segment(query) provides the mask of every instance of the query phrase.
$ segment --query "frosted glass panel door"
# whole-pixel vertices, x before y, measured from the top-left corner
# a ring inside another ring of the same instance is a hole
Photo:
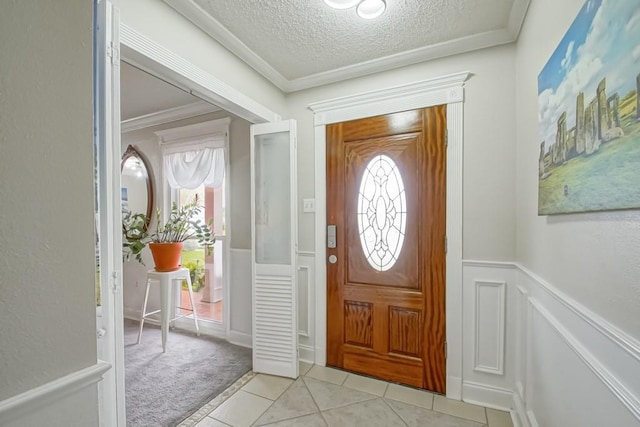
[[[291,174],[288,166],[290,162],[290,132],[279,132],[270,134],[255,135],[255,148],[254,152],[255,170],[255,223],[256,240],[255,255],[256,263],[263,264],[290,264],[291,258],[291,207],[290,192]]]
[[[298,377],[297,336],[296,248],[297,244],[296,181],[296,150],[295,145],[296,121],[291,121],[253,125],[251,129],[252,211],[252,244],[253,360],[253,371],[294,378]]]

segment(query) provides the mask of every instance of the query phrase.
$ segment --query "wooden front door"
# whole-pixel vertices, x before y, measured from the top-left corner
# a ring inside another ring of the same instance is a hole
[[[327,126],[327,222],[329,226],[327,258],[327,361],[328,365],[445,394],[445,265],[446,151],[445,147],[446,106],[428,108],[345,122]],[[335,239],[330,229],[335,224]]]

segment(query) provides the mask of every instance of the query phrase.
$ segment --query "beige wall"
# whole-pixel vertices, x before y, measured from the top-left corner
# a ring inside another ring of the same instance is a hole
[[[313,115],[307,107],[311,103],[432,78],[468,70],[473,74],[465,85],[464,126],[464,178],[463,201],[464,205],[463,222],[464,230],[463,243],[464,259],[513,260],[515,256],[515,166],[513,161],[515,157],[514,64],[514,45],[508,45],[460,55],[402,68],[361,78],[294,93],[287,96],[289,111],[288,117],[298,120],[299,232],[300,251],[314,251],[314,215],[302,213],[302,198],[314,198],[314,138]]]
[[[92,2],[66,0],[62,2],[4,2],[0,20],[0,183],[0,326],[0,401],[96,363],[94,217],[93,158],[92,39]],[[97,406],[76,407],[77,414],[60,414],[49,422],[70,425],[77,419],[97,421]]]
[[[582,6],[584,0],[568,0],[563,2],[540,0],[532,2],[517,45],[516,73],[517,147],[517,260],[565,293],[636,338],[640,338],[640,323],[638,317],[640,306],[640,212],[636,210],[537,217],[538,169],[539,145],[537,127],[537,77]]]

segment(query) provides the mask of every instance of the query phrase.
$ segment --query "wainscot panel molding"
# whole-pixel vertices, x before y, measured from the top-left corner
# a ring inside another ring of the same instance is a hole
[[[229,328],[228,337],[229,342],[247,347],[252,347],[252,317],[251,257],[252,253],[250,249],[240,249],[230,248],[230,280],[229,293],[226,297],[226,301],[230,311],[228,327]]]
[[[532,427],[552,425],[609,425],[640,426],[640,343],[523,266],[515,262],[463,260],[463,295],[464,315],[463,374],[461,381],[461,393],[463,401],[500,409],[511,410],[514,426]],[[504,359],[500,363],[500,353],[504,348]],[[505,337],[500,345],[499,337]]]
[[[299,359],[311,363],[315,363],[315,324],[316,320],[315,311],[315,297],[316,293],[315,284],[315,265],[316,261],[314,252],[304,251],[297,251],[298,275],[298,320],[299,334],[298,341]]]
[[[34,412],[38,412],[46,407],[52,406],[66,398],[72,395],[80,393],[89,388],[95,389],[95,384],[103,379],[103,375],[111,368],[111,364],[103,361],[98,361],[98,363],[86,368],[77,371],[0,402],[0,425],[8,425],[28,414],[32,416]]]
[[[504,341],[506,308],[505,304],[506,292],[506,281],[487,281],[475,280],[475,336],[474,345],[475,349],[474,370],[491,374],[504,375],[504,361],[505,345]]]
[[[512,405],[512,396],[516,378],[515,374],[516,324],[517,315],[516,300],[517,270],[513,263],[469,261],[463,261],[463,338],[462,353],[463,365],[462,388],[462,400],[502,410],[510,410]]]
[[[640,426],[640,360],[638,351],[640,343],[556,288],[522,265],[514,264],[517,271],[516,301],[517,313],[517,340],[513,357],[517,359],[512,407],[521,426],[572,425],[608,425]]]

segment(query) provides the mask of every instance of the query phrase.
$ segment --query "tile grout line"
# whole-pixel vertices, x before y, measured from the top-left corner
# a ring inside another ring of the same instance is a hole
[[[302,382],[304,386],[309,394],[321,417],[325,425],[328,426],[328,423],[325,418],[322,411],[320,409],[315,398],[308,387],[303,378]]]
[[[273,399],[271,403],[256,419],[251,425],[251,426],[255,426],[257,421],[272,407],[275,403],[295,382],[295,380],[290,384],[285,389],[274,401]],[[263,396],[258,395],[245,390],[243,390],[243,391],[268,400],[272,400]]]
[[[397,415],[401,421],[402,422],[408,427],[408,424],[402,416],[387,402],[386,398],[382,397],[383,402],[391,409],[391,411]]]

